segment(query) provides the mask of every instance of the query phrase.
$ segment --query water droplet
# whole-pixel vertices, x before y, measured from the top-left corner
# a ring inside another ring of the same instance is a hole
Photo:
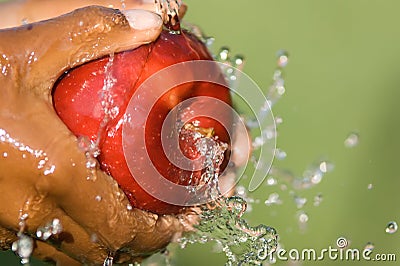
[[[132,211],[133,209],[132,205],[128,204],[127,205],[127,209],[128,211]]]
[[[36,232],[36,236],[41,239],[46,241],[47,240],[53,235],[56,235],[62,232],[63,228],[59,219],[55,218],[44,226],[43,227],[39,227]]]
[[[244,56],[240,55],[236,55],[233,59],[233,66],[238,69],[240,70],[244,70],[243,69],[245,62]]]
[[[349,148],[353,148],[357,146],[359,143],[359,135],[356,133],[350,133],[349,135],[344,142],[345,147]]]
[[[6,152],[4,152],[3,155],[4,158],[7,158],[8,157],[8,153]]]
[[[281,202],[280,197],[278,193],[273,193],[271,194],[270,194],[267,200],[264,201],[265,205],[269,206],[274,205],[278,205],[282,204],[282,200]]]
[[[210,50],[210,49],[214,43],[215,42],[215,38],[211,37],[205,37],[204,39],[204,43],[209,50]]]
[[[334,167],[334,165],[328,162],[324,161],[322,161],[319,166],[320,171],[324,173],[327,173],[332,171]]]
[[[217,59],[222,62],[225,62],[229,60],[230,49],[227,47],[221,47],[220,51],[218,55],[218,58]]]
[[[307,202],[307,199],[303,197],[298,196],[294,196],[294,201],[297,207],[298,208],[300,209],[304,207],[304,206]]]
[[[120,0],[121,4],[121,9],[124,10],[126,9],[126,5],[125,0]]]
[[[96,201],[99,202],[103,199],[102,198],[100,195],[97,195],[95,198]]]
[[[320,206],[321,203],[323,199],[323,197],[321,193],[318,193],[314,198],[314,202],[313,204],[315,207]]]
[[[281,76],[281,72],[280,70],[276,70],[273,76],[274,81],[272,85],[270,87],[268,92],[267,97],[269,101],[269,105],[272,107],[283,95],[286,91],[284,84],[285,83],[283,78]]]
[[[289,58],[287,51],[283,50],[279,50],[277,53],[278,63],[277,62],[278,66],[278,67],[283,68],[287,66]]]
[[[29,24],[29,22],[27,18],[23,18],[21,21],[22,26],[23,25],[25,25]]]
[[[287,157],[287,153],[284,151],[280,149],[276,149],[275,152],[275,157],[279,160],[283,160]]]
[[[369,242],[368,242],[364,248],[364,250],[373,251],[375,247],[373,243]]]
[[[332,171],[334,167],[334,165],[330,163],[324,161],[319,163],[318,162],[317,166],[313,166],[306,170],[301,178],[299,178],[291,177],[294,189],[307,189],[312,187],[320,183],[326,173]]]
[[[283,123],[283,118],[279,117],[275,117],[275,122],[278,126],[279,125]]]
[[[397,223],[394,221],[392,221],[388,223],[386,227],[385,232],[389,234],[393,234],[397,231],[398,227]]]
[[[268,177],[267,181],[266,182],[268,186],[272,186],[277,185],[278,182],[277,181],[274,177]]]
[[[91,169],[96,167],[97,163],[96,159],[92,158],[88,158],[86,164],[86,168]]]
[[[43,173],[45,176],[52,174],[53,174],[56,168],[56,167],[55,165],[51,165],[50,168],[45,169]]]
[[[299,212],[298,217],[298,221],[302,224],[304,224],[308,222],[309,220],[309,216],[304,212]]]

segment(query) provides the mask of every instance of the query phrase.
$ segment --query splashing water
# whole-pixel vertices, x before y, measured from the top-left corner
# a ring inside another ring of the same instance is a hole
[[[21,264],[28,265],[30,261],[30,257],[33,251],[34,244],[32,238],[22,233],[18,233],[17,236],[18,236],[18,240],[13,243],[12,246],[12,251],[14,251],[21,259]]]
[[[45,226],[37,228],[36,235],[39,239],[41,239],[45,241],[49,239],[52,235],[56,235],[62,232],[63,228],[61,223],[59,219],[55,218],[52,221],[48,222]]]
[[[25,265],[29,265],[30,261],[30,257],[33,251],[34,245],[33,239],[30,237],[24,234],[24,232],[26,225],[26,219],[28,218],[28,214],[23,212],[22,208],[20,211],[19,227],[19,231],[17,234],[18,240],[12,243],[12,251],[13,251],[19,256],[21,260],[21,264]]]
[[[263,225],[253,227],[249,226],[246,221],[241,218],[246,209],[246,203],[242,198],[234,196],[229,198],[222,198],[215,202],[212,206],[202,207],[199,224],[195,226],[197,230],[183,237],[179,240],[182,248],[185,248],[187,244],[200,243],[204,243],[214,241],[220,245],[228,259],[227,265],[261,265],[277,247],[277,240],[278,236],[274,228]]]
[[[334,164],[328,161],[323,160],[311,165],[311,166],[304,171],[303,175],[299,176],[295,176],[295,175],[288,171],[284,170],[274,167],[271,168],[270,174],[274,176],[278,180],[283,183],[284,183],[294,190],[300,190],[309,189],[314,187],[318,184],[321,183],[326,174],[330,173],[334,168]]]
[[[101,142],[101,134],[111,119],[113,119],[119,114],[120,110],[116,105],[114,101],[114,97],[112,89],[116,81],[111,70],[114,63],[114,55],[115,54],[111,53],[107,63],[104,67],[104,71],[105,75],[103,82],[103,86],[98,96],[101,100],[101,105],[104,116],[100,124],[99,129],[97,135],[96,141],[92,141],[86,136],[82,136],[78,137],[78,147],[85,153],[86,159],[86,167],[89,173],[86,179],[90,181],[96,181],[97,178],[96,173],[98,162],[96,158],[100,155],[99,143]]]
[[[247,189],[243,186],[242,185],[238,185],[235,189],[235,196],[237,196],[245,200],[247,204],[246,212],[251,212],[253,208],[254,207],[252,207],[254,203],[258,203],[261,201],[258,199],[254,199],[254,198],[249,196]]]

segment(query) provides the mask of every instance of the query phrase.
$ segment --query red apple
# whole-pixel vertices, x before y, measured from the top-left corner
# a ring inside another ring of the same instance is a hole
[[[211,56],[202,42],[189,32],[182,31],[181,35],[164,30],[156,41],[133,50],[115,54],[110,64],[110,57],[104,58],[90,62],[68,72],[57,84],[53,93],[54,106],[59,116],[74,134],[78,136],[86,136],[93,141],[98,141],[101,153],[98,158],[102,169],[113,177],[125,192],[133,206],[160,214],[168,214],[177,213],[184,208],[161,201],[146,192],[135,179],[128,168],[122,145],[122,125],[125,111],[132,96],[141,84],[154,73],[169,66],[182,62],[194,60],[213,60]],[[231,105],[230,91],[227,87],[213,83],[195,81],[177,86],[163,95],[155,104],[146,120],[145,137],[146,147],[150,158],[155,167],[163,177],[177,184],[184,185],[195,185],[201,182],[202,171],[193,171],[183,170],[169,162],[162,147],[160,134],[163,122],[168,114],[176,105],[185,100],[193,97],[204,96],[212,97]],[[213,138],[230,145],[229,128],[224,128],[232,123],[231,113],[224,110],[214,110],[223,112],[224,121],[217,121],[209,117],[200,116],[195,118],[196,126],[186,127],[190,130],[214,132]],[[199,158],[199,153],[194,146],[193,135],[188,134],[180,137],[179,146],[185,156],[191,159]],[[106,95],[109,99],[104,103],[105,94],[103,88],[107,73],[112,73],[113,82]],[[105,118],[104,107],[106,102],[111,103],[112,110],[107,113],[112,115]],[[229,147],[221,167],[225,167],[229,158]],[[192,110],[195,114],[203,108],[194,104]],[[142,99],[143,103],[149,99]],[[186,125],[191,123],[187,120]]]

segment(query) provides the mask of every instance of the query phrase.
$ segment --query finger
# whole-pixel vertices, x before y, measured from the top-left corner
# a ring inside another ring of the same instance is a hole
[[[127,0],[123,1],[117,0],[81,0],[59,1],[55,4],[54,0],[26,0],[22,1],[11,1],[3,3],[0,3],[0,17],[2,18],[0,21],[0,28],[18,27],[23,24],[36,22],[53,18],[67,13],[79,8],[92,5],[96,5],[113,8],[124,10],[125,9],[143,9],[151,11],[155,11],[154,0]]]
[[[77,266],[82,265],[80,262],[70,257],[64,253],[56,249],[56,248],[45,242],[37,240],[35,243],[35,248],[33,254],[33,256],[45,262],[49,262],[58,266]]]
[[[59,266],[67,266],[82,265],[80,263],[52,246],[42,241],[37,240],[35,243],[35,247],[33,255],[37,258],[43,261],[48,262],[52,262]],[[2,227],[0,227],[0,250],[10,250],[12,243],[18,239],[15,232],[9,230]]]
[[[26,88],[35,88],[35,93],[48,95],[53,84],[63,71],[93,59],[116,52],[133,48],[152,41],[158,37],[162,28],[162,22],[159,16],[148,11],[140,10],[127,10],[122,13],[117,10],[96,6],[92,6],[73,11],[67,14],[47,21],[30,24],[20,28],[8,29],[0,31],[0,48],[4,57],[9,58],[8,62],[11,66],[9,76],[13,76]]]
[[[89,234],[96,233],[99,240],[109,250],[116,251],[131,244],[133,254],[138,255],[144,251],[149,252],[156,250],[166,245],[173,237],[175,233],[181,231],[180,223],[176,218],[168,217],[162,217],[143,211],[135,209],[131,210],[128,200],[113,179],[102,172],[97,168],[88,169],[86,164],[87,160],[83,151],[78,148],[77,140],[69,131],[52,110],[52,106],[45,101],[40,101],[33,97],[20,95],[15,101],[11,102],[4,101],[0,115],[0,124],[5,125],[6,133],[0,133],[0,154],[6,154],[6,158],[0,159],[0,169],[8,169],[0,172],[1,185],[10,189],[15,195],[38,194],[46,198],[54,199],[65,213],[86,230]],[[9,223],[17,224],[19,212],[27,198],[16,198],[9,202],[5,197],[3,202],[10,204],[9,219]],[[20,184],[32,184],[26,189]],[[12,183],[4,185],[6,181]]]
[[[98,242],[92,241],[91,236],[79,225],[61,210],[57,206],[52,198],[38,191],[32,186],[26,183],[10,178],[2,178],[1,186],[8,188],[0,194],[1,209],[0,218],[0,227],[9,229],[0,229],[0,240],[6,244],[4,248],[7,250],[16,239],[16,232],[22,231],[24,234],[41,237],[46,233],[52,233],[53,229],[49,229],[54,219],[58,219],[60,227],[53,236],[46,236],[58,249],[79,261],[84,261],[101,263],[107,255],[107,249],[102,243]],[[41,256],[50,258],[54,255],[54,251],[48,247],[48,253],[41,250],[37,251]],[[11,153],[8,154],[11,158],[16,155]],[[26,218],[21,220],[21,214]],[[38,232],[42,232],[42,236],[38,235]]]
[[[50,237],[47,241],[47,243],[53,245],[53,249],[48,246],[45,250],[46,245],[43,245],[43,249],[37,251],[35,247],[35,254],[39,253],[44,257],[51,258],[55,260],[60,259],[64,260],[67,256],[71,260],[78,261],[82,263],[94,264],[101,264],[106,258],[108,254],[108,250],[101,242],[97,240],[95,233],[90,234],[84,230],[84,229],[68,216],[60,209],[56,207],[46,218],[42,217],[43,220],[39,226],[43,227],[45,223],[49,224],[55,219],[57,219],[62,228],[60,232]],[[35,220],[36,216],[32,219],[27,218],[27,226],[32,231],[31,225],[30,221]],[[43,210],[43,206],[36,206],[40,209]],[[40,215],[39,211],[34,215]],[[60,256],[63,252],[66,256]],[[37,229],[33,229],[34,233]]]

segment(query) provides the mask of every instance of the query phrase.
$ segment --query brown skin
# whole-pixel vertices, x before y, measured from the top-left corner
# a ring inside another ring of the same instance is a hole
[[[76,9],[92,5],[96,5],[119,9],[132,9],[137,8],[154,11],[154,0],[123,0],[125,1],[117,0],[77,0],[59,1],[55,4],[55,0],[10,0],[9,2],[1,3],[0,6],[0,28],[4,28],[20,26],[23,23],[30,23],[49,19],[72,11]],[[183,17],[187,7],[183,4],[179,11],[179,16]],[[122,5],[124,2],[124,8]]]
[[[72,11],[76,9],[92,5],[96,5],[119,9],[123,9],[121,0],[79,0],[59,1],[55,4],[54,0],[15,0],[1,4],[0,15],[1,19],[0,24],[0,28],[20,26],[24,22],[32,23],[33,22],[49,19]],[[154,10],[154,1],[130,0],[125,0],[125,8],[130,9],[137,8],[149,10]]]
[[[59,76],[66,70],[86,62],[111,53],[134,48],[158,38],[162,24],[160,20],[151,27],[144,30],[133,30],[124,15],[117,10],[99,7],[87,7],[48,21],[36,23],[17,28],[0,30],[0,126],[0,207],[0,249],[9,249],[12,242],[16,240],[21,214],[28,213],[24,233],[34,236],[37,228],[56,218],[60,219],[63,229],[62,233],[52,238],[52,244],[36,239],[34,255],[42,259],[50,259],[60,265],[78,265],[83,262],[93,264],[101,264],[110,252],[116,253],[116,261],[133,261],[165,247],[177,233],[184,229],[181,220],[189,217],[160,216],[137,209],[127,210],[129,202],[114,180],[96,167],[93,171],[86,168],[86,158],[84,153],[78,146],[77,139],[56,115],[51,100],[51,89]],[[101,201],[95,200],[96,196],[101,196]],[[3,135],[1,130],[5,130],[8,135]],[[140,1],[136,1],[136,6],[140,7]],[[33,151],[43,151],[39,155]],[[1,7],[0,11],[5,12],[5,8]],[[15,142],[23,143],[19,147]],[[97,240],[92,242],[94,235]]]

